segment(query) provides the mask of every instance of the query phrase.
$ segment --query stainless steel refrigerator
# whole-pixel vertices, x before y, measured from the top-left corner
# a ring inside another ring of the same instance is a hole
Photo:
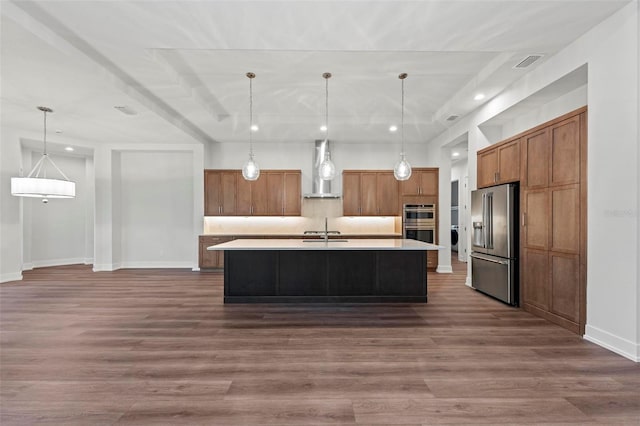
[[[471,208],[472,238],[472,251],[471,255],[472,269],[472,285],[475,289],[516,307],[519,303],[518,266],[518,208],[519,202],[517,184],[506,184],[472,191]]]

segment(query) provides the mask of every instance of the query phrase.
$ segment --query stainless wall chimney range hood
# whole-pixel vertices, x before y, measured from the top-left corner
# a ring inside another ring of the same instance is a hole
[[[325,158],[325,154],[330,148],[329,144],[330,144],[329,140],[316,140],[315,142],[313,159],[312,164],[312,193],[304,195],[304,198],[311,199],[338,199],[342,196],[331,192],[331,180],[325,180],[320,177],[319,170],[320,165]]]

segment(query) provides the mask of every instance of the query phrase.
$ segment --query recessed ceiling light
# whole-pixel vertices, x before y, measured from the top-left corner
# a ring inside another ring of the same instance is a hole
[[[389,131],[392,132],[396,132],[398,129],[399,128],[395,125],[391,125],[389,128]]]
[[[455,150],[452,154],[453,157],[456,157],[460,155],[460,153],[456,151]]]
[[[479,101],[477,100],[481,100],[485,98],[485,95],[481,93],[479,93],[474,96],[474,100]]]
[[[258,125],[253,124],[252,126],[251,124],[251,129],[253,132],[257,132],[259,129]]]
[[[74,148],[70,146],[66,146],[68,147],[65,147],[65,150],[69,152],[75,151],[74,150]]]
[[[61,134],[64,132],[60,129],[56,129],[55,132],[57,134]]]
[[[327,127],[326,125],[322,125],[320,128],[321,131],[325,132],[327,131]]]

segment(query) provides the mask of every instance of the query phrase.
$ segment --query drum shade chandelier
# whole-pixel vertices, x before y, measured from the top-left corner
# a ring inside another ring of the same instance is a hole
[[[250,120],[249,133],[249,157],[247,161],[243,166],[242,171],[243,178],[249,181],[254,181],[258,179],[260,174],[260,169],[258,165],[255,161],[252,146],[252,132],[254,131],[253,120],[253,114],[252,81],[255,77],[255,73],[249,72],[245,74],[249,79],[249,116]]]
[[[69,178],[62,172],[48,155],[47,151],[46,130],[46,123],[47,113],[52,113],[53,109],[43,106],[39,106],[36,108],[44,113],[44,122],[43,155],[26,177],[11,177],[11,194],[15,196],[43,198],[44,203],[49,198],[75,198],[75,182],[69,180]],[[62,179],[53,178],[46,175],[50,168],[60,175]]]
[[[409,179],[412,172],[410,163],[406,160],[405,156],[404,145],[404,80],[409,76],[405,73],[401,73],[398,78],[401,80],[401,146],[400,159],[396,164],[394,168],[394,174],[395,178],[399,181],[404,181]]]
[[[325,158],[321,163],[319,167],[319,177],[324,180],[333,180],[336,174],[336,169],[334,164],[331,159],[331,156],[329,144],[327,144],[327,149],[325,153]],[[332,75],[331,73],[326,72],[321,75],[325,80],[325,128],[326,126],[325,140],[329,142],[329,116],[328,112],[329,108],[328,99],[329,98],[328,91],[328,82]]]

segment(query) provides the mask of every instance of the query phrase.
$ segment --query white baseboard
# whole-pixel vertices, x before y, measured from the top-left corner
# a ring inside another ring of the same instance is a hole
[[[590,325],[586,325],[584,339],[596,344],[635,362],[640,362],[640,344],[636,343]]]
[[[436,272],[439,273],[453,273],[452,268],[449,264],[449,266],[442,265],[438,265],[437,269],[436,267]]]
[[[36,261],[29,262],[24,264],[23,270],[29,270],[35,268],[47,267],[80,264],[85,264],[85,258],[67,258],[65,259],[51,259]]]
[[[0,283],[3,283],[13,281],[19,281],[23,279],[22,273],[20,272],[13,272],[15,273],[10,273],[0,274]]]
[[[185,268],[192,269],[194,263],[190,262],[184,262],[178,261],[174,262],[162,261],[145,261],[141,262],[122,262],[120,267],[125,269],[130,268],[139,268],[143,269],[152,268]]]
[[[472,287],[472,283],[471,276],[467,276],[465,281],[465,285],[469,287]]]
[[[119,264],[95,264],[94,262],[93,267],[93,272],[107,272],[114,271],[121,268]]]
[[[195,272],[199,272],[200,270],[200,268],[198,267],[192,267],[192,271]]]
[[[86,265],[93,264],[94,259],[92,258],[85,258],[84,260],[84,264]]]

